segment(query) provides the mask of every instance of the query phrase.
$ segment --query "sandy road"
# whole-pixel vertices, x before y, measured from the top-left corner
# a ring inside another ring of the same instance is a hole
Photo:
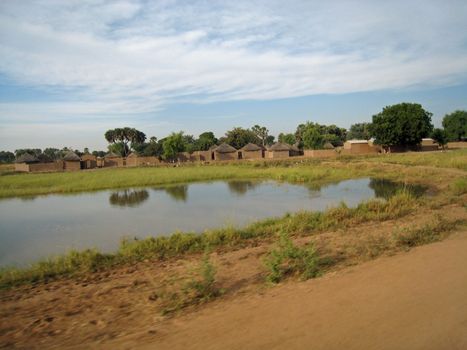
[[[317,279],[302,283],[291,283],[268,290],[262,295],[240,297],[225,302],[221,301],[192,314],[177,318],[164,327],[150,342],[142,341],[135,335],[106,346],[121,348],[169,349],[374,349],[467,349],[467,231],[457,233],[445,241],[417,248],[407,253],[379,259]]]

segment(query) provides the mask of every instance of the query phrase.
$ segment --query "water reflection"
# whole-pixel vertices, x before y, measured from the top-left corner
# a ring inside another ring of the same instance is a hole
[[[149,199],[149,195],[148,191],[144,190],[134,190],[128,189],[111,193],[109,199],[109,203],[114,206],[127,207],[137,207],[147,200]]]
[[[189,185],[187,184],[183,184],[185,185],[173,185],[166,187],[157,188],[153,188],[154,191],[162,191],[166,192],[167,195],[176,201],[181,201],[186,202],[188,198],[188,189]]]
[[[416,197],[421,196],[426,190],[426,188],[420,185],[406,184],[395,182],[388,180],[371,178],[369,183],[369,187],[374,191],[375,197],[380,198],[388,199],[393,196],[399,191],[403,190],[408,192]]]
[[[247,193],[249,191],[254,189],[258,184],[258,182],[248,181],[229,181],[227,184],[229,189],[231,193],[234,193],[238,195],[243,195]]]

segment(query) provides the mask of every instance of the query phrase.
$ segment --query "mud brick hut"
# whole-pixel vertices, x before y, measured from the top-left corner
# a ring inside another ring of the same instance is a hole
[[[259,146],[255,144],[251,143],[249,143],[239,150],[239,158],[242,159],[259,159],[263,158],[263,149]]]
[[[92,169],[97,167],[97,158],[96,156],[89,153],[85,153],[81,158],[82,166],[83,169]]]
[[[290,145],[283,143],[277,142],[267,149],[267,158],[273,159],[277,159],[286,158],[290,157]]]
[[[126,158],[126,166],[137,166],[138,164],[138,155],[136,153],[132,152]]]
[[[439,149],[439,145],[431,138],[423,138],[420,145],[420,150],[423,151],[436,151]]]
[[[237,160],[238,158],[238,150],[233,147],[225,143],[223,143],[214,149],[214,158],[216,161]]]
[[[377,153],[378,149],[374,147],[366,140],[349,140],[344,143],[343,152],[341,153],[346,154],[364,154]]]
[[[77,154],[72,151],[69,151],[63,158],[63,169],[67,171],[73,171],[80,170],[81,168],[81,159]]]
[[[120,156],[112,152],[110,152],[104,156],[104,160],[103,165],[105,167],[114,167],[118,166],[122,159]]]
[[[298,145],[294,144],[296,145],[290,145],[290,156],[298,156],[302,155],[302,153],[298,146]]]
[[[39,159],[35,156],[28,153],[24,153],[16,159],[15,164],[15,171],[25,172],[29,172],[30,170],[30,164],[35,164],[39,163]]]

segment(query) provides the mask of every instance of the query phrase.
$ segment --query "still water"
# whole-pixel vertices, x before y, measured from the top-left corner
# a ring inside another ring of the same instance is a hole
[[[321,187],[267,181],[263,182],[245,181],[221,181],[187,184],[174,186],[105,191],[65,195],[52,195],[29,198],[14,198],[0,200],[0,265],[22,265],[51,255],[63,253],[71,249],[82,249],[94,247],[106,252],[116,250],[122,237],[141,237],[169,234],[177,230],[200,232],[209,228],[216,228],[228,225],[241,226],[256,220],[304,210],[321,211],[344,202],[349,206],[354,206],[363,201],[373,198],[388,198],[402,186],[388,181],[365,178],[366,179],[349,180]],[[411,191],[419,193],[422,189],[410,186]]]

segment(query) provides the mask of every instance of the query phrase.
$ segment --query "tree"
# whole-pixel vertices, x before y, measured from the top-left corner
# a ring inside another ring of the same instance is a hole
[[[51,159],[54,160],[60,159],[62,157],[62,153],[59,149],[55,148],[45,148],[43,152],[46,155]]]
[[[303,144],[306,149],[322,149],[324,145],[325,141],[320,129],[320,125],[316,123],[311,122],[307,122],[304,126],[301,131],[301,136]]]
[[[36,157],[38,157],[42,152],[42,150],[40,149],[18,149],[14,151],[16,159],[17,158],[21,156],[21,155],[27,153],[32,155]]]
[[[355,123],[357,124],[352,124],[348,133],[347,134],[347,139],[350,140],[354,139],[357,140],[368,140],[371,138],[370,131],[370,127],[371,123]]]
[[[447,134],[445,130],[439,128],[435,128],[431,136],[433,139],[435,141],[441,146],[443,150],[444,150],[448,140]]]
[[[142,132],[134,128],[125,127],[123,128],[118,128],[109,130],[105,133],[105,137],[108,142],[112,144],[120,144],[120,147],[114,147],[115,150],[119,149],[122,156],[126,157],[128,154],[130,149],[129,144],[143,143],[146,139],[146,135]]]
[[[445,115],[443,119],[442,124],[446,132],[447,137],[449,141],[458,141],[465,140],[467,136],[467,111],[458,110],[450,114]]]
[[[185,145],[183,136],[184,136],[182,131],[181,131],[177,133],[173,132],[171,135],[164,139],[163,144],[163,157],[168,160],[173,160],[177,157],[178,153],[186,151],[185,150]]]
[[[193,153],[193,152],[198,150],[198,146],[197,141],[192,135],[183,135],[184,149],[186,152]]]
[[[0,163],[13,163],[15,160],[15,154],[11,152],[7,151],[0,151]]]
[[[200,133],[198,140],[197,139],[198,148],[199,150],[204,151],[209,150],[210,147],[217,144],[218,141],[213,132],[205,132],[201,134]]]
[[[296,143],[296,139],[294,134],[290,133],[287,134],[281,133],[278,136],[278,141],[281,143],[286,143],[290,145],[294,145]]]
[[[253,143],[259,145],[263,144],[253,131],[239,127],[235,127],[235,128],[227,132],[225,137],[223,141],[238,149],[242,148],[244,146],[249,143]]]
[[[421,142],[422,138],[427,137],[431,134],[433,127],[431,120],[432,113],[425,111],[420,104],[410,103],[403,103],[385,107],[382,112],[373,116],[373,121],[370,130],[371,134],[375,137],[375,143],[390,148],[392,146],[413,146],[417,145]]]
[[[262,127],[258,125],[254,125],[251,129],[251,131],[255,134],[257,138],[261,140],[262,146],[264,146],[266,145],[266,141],[269,133],[269,131],[266,127]]]
[[[273,145],[275,141],[275,137],[272,135],[268,135],[266,139],[266,145],[268,146]]]

